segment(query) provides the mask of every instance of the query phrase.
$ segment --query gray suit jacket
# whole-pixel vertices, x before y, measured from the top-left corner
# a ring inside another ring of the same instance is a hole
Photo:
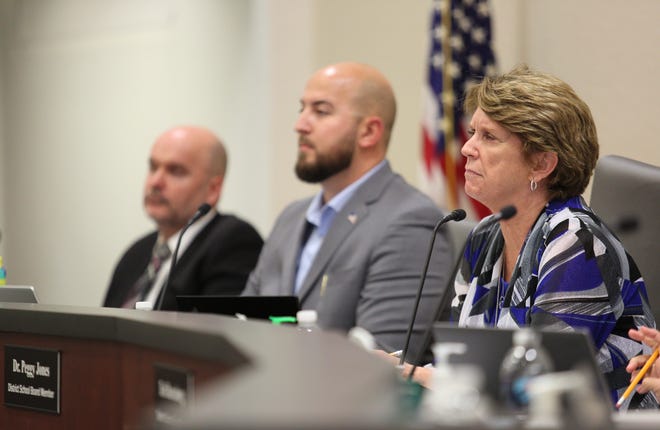
[[[403,348],[433,228],[442,215],[439,209],[428,197],[409,185],[387,164],[359,188],[334,220],[299,292],[301,309],[317,309],[319,326],[325,329],[346,331],[355,326],[360,326],[373,334],[380,347],[391,351]],[[296,265],[301,248],[306,222],[305,217],[311,198],[291,203],[280,215],[262,251],[257,266],[250,276],[243,295],[293,295]],[[446,287],[452,264],[452,252],[448,234],[441,230],[437,239],[415,325],[415,330],[410,349],[414,355],[419,348],[422,333],[434,314],[440,298],[440,292]]]

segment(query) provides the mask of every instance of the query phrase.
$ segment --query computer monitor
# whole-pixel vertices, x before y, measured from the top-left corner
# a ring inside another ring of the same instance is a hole
[[[13,285],[5,285],[0,287],[0,302],[9,303],[38,303],[37,297],[33,286]]]
[[[456,342],[465,344],[467,348],[464,354],[452,356],[448,362],[458,364],[473,364],[482,369],[485,377],[485,384],[484,388],[491,398],[501,403],[499,374],[500,366],[506,354],[512,346],[514,329],[480,328],[460,327],[444,322],[434,324],[434,342]],[[602,400],[610,409],[614,411],[611,391],[596,361],[596,352],[590,337],[586,332],[576,331],[561,332],[540,330],[541,344],[549,354],[554,366],[554,371],[560,372],[579,369],[588,373],[586,376],[593,381],[595,391]]]
[[[295,317],[299,308],[299,304],[297,296],[233,296],[211,295],[178,295],[176,297],[178,310],[184,312],[197,312],[218,314],[234,316],[243,316],[247,318],[263,319],[267,320],[271,317],[279,317],[288,316]]]

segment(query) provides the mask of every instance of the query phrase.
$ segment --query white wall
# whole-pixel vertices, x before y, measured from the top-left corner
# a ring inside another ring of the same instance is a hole
[[[148,149],[157,133],[176,123],[197,123],[211,127],[225,139],[230,153],[230,169],[220,207],[252,221],[265,237],[282,207],[291,200],[312,193],[316,188],[299,183],[292,172],[296,148],[293,127],[304,82],[313,70],[335,60],[358,60],[376,65],[391,79],[399,101],[399,114],[390,151],[391,164],[411,182],[416,184],[419,149],[419,123],[431,0],[30,0],[0,0],[0,22],[3,33],[0,73],[6,85],[0,88],[1,127],[0,140],[0,228],[6,233],[0,247],[8,266],[10,282],[34,284],[43,303],[100,304],[112,267],[129,243],[152,227],[141,208],[141,191]],[[658,134],[659,90],[654,74],[660,67],[657,49],[660,28],[651,21],[660,14],[660,2],[613,0],[493,0],[495,48],[502,70],[522,61],[565,78],[591,104],[599,129],[603,153],[618,153],[660,165],[660,149],[653,143]]]
[[[5,133],[6,129],[4,123],[6,106],[4,94],[5,90],[6,75],[5,68],[6,62],[5,58],[9,28],[9,12],[13,6],[13,2],[6,0],[0,0],[0,256],[5,255],[5,249],[3,237],[6,225],[5,211],[4,207],[6,183],[6,170],[4,160],[6,159],[5,152]]]
[[[578,2],[570,0],[534,0],[527,3],[527,12],[525,16],[525,59],[538,68],[552,73],[569,82],[590,106],[598,129],[602,155],[617,154],[660,165],[660,148],[657,137],[660,133],[659,109],[660,87],[658,81],[660,66],[660,26],[657,21],[660,16],[660,3],[656,0],[582,0]]]

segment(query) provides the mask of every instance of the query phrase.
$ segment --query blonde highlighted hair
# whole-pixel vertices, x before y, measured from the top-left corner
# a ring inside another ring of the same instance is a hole
[[[465,112],[472,114],[478,107],[490,118],[521,138],[526,158],[537,152],[555,152],[559,158],[557,166],[548,179],[547,185],[551,198],[563,199],[582,194],[589,182],[599,155],[599,148],[595,124],[588,106],[567,83],[551,75],[532,70],[524,64],[503,75],[484,78],[482,82],[468,89],[464,103]]]

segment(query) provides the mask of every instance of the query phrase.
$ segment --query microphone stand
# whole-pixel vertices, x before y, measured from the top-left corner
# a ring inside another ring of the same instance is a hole
[[[400,365],[403,365],[408,351],[416,316],[421,298],[421,296],[434,246],[435,240],[440,227],[446,223],[453,220],[460,221],[466,217],[466,212],[461,209],[456,209],[448,215],[441,219],[434,228],[430,243],[428,252],[417,293],[411,319],[406,336],[406,340],[400,359]]]
[[[449,293],[453,290],[452,286],[455,280],[456,275],[458,271],[464,255],[467,244],[467,241],[463,246],[461,250],[454,266],[451,272],[445,288],[441,293],[441,300],[434,316],[424,333],[421,347],[414,362],[412,362],[412,367],[407,379],[411,381],[417,367],[417,364],[423,357],[424,352],[429,345],[431,340],[432,332],[435,322],[438,322],[453,295]]]
[[[427,327],[424,334],[422,346],[415,361],[412,363],[412,367],[408,377],[409,382],[413,377],[418,363],[421,359],[426,348],[430,342],[433,328],[435,323],[439,318],[446,307],[451,296],[449,291],[453,291],[452,285],[463,258],[467,244],[467,240],[462,249],[452,270],[451,275],[444,290],[441,293],[441,300],[433,319]],[[516,207],[511,205],[503,208],[481,227],[483,229],[493,224],[502,220],[507,220],[516,215],[517,211]],[[402,358],[400,365],[405,364]]]
[[[158,297],[157,304],[154,310],[161,310],[166,291],[170,284],[177,259],[177,256],[183,235],[191,225],[195,223],[198,219],[204,216],[211,208],[210,204],[204,203],[199,207],[197,211],[190,219],[184,227],[178,237],[176,245],[172,254],[170,269],[167,279]]]

